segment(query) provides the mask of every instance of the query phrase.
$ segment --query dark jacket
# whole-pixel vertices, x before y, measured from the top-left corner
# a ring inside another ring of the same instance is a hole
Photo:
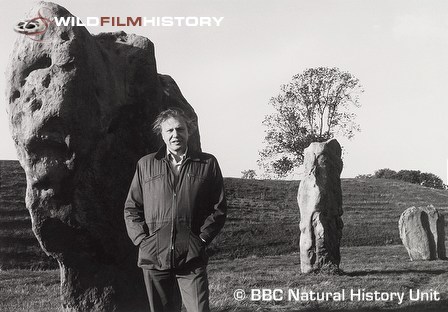
[[[138,162],[135,174],[130,187],[124,210],[124,216],[128,234],[135,245],[139,245],[139,253],[138,266],[148,269],[155,269],[162,270],[180,267],[193,261],[206,264],[208,259],[205,250],[205,245],[211,242],[224,225],[226,214],[226,205],[222,175],[216,159],[213,155],[200,152],[188,152],[186,158],[181,166],[177,180],[166,155],[166,147],[162,147],[157,153],[150,154],[142,158]]]

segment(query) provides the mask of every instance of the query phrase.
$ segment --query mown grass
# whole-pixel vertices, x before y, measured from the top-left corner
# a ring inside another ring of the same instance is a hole
[[[246,180],[225,178],[226,194],[229,208],[226,226],[210,247],[212,258],[209,268],[212,308],[216,311],[358,311],[374,311],[380,309],[412,311],[448,311],[447,295],[448,266],[446,261],[410,262],[398,235],[398,218],[407,207],[433,205],[446,215],[448,211],[448,191],[431,189],[399,181],[376,179],[342,179],[344,224],[342,244],[342,268],[346,274],[340,276],[304,275],[300,273],[298,249],[300,216],[296,200],[299,181]],[[59,276],[57,270],[38,271],[42,269],[57,269],[57,263],[43,253],[31,230],[31,222],[24,203],[25,189],[25,178],[18,162],[0,161],[0,311],[56,311],[59,307]],[[444,300],[436,302],[406,302],[402,305],[380,302],[267,302],[235,301],[232,292],[238,288],[262,288],[297,288],[313,290],[335,291],[359,287],[369,290],[397,291],[412,288],[441,290]]]
[[[341,275],[309,274],[301,274],[299,255],[295,254],[280,256],[252,257],[241,259],[237,259],[231,262],[222,260],[213,262],[210,266],[211,296],[214,308],[218,311],[350,311],[372,311],[382,309],[387,309],[409,311],[444,311],[448,306],[448,269],[445,261],[430,261],[410,262],[403,246],[367,247],[346,247],[341,249],[343,261],[341,267],[345,273]],[[286,297],[280,301],[250,301],[250,291],[255,288],[282,289],[286,295],[288,289],[305,291],[326,292],[337,292],[346,291],[346,301],[288,301]],[[362,289],[366,291],[405,292],[404,302],[400,305],[397,300],[391,301],[378,301],[374,302],[351,300],[348,295],[351,289]],[[410,289],[424,291],[435,290],[441,293],[441,301],[428,301],[410,302],[408,294]],[[249,297],[242,301],[236,301],[233,297],[233,292],[237,289],[243,289]]]
[[[208,266],[210,286],[211,311],[376,311],[380,310],[399,311],[446,311],[448,307],[448,269],[446,261],[409,261],[407,253],[403,246],[363,246],[361,247],[345,247],[341,249],[343,261],[340,268],[345,272],[341,275],[307,274],[300,273],[299,253],[279,256],[250,257],[231,260],[212,260]],[[0,271],[0,311],[58,311],[60,306],[59,297],[59,276],[56,270],[43,271],[12,270],[8,271]],[[289,289],[293,290],[321,292],[346,292],[346,301],[288,301],[286,295]],[[405,296],[402,305],[397,301],[365,301],[351,300],[348,293],[352,290],[363,289],[367,292],[404,292]],[[251,289],[282,289],[285,295],[283,300],[277,301],[250,300]],[[424,291],[440,291],[440,301],[409,301],[409,289]],[[248,297],[241,301],[234,300],[233,294],[236,289],[243,289]]]
[[[300,214],[296,199],[299,181],[247,180],[228,178],[225,181],[229,208],[228,219],[225,227],[212,246],[212,250],[217,258],[235,258],[253,255],[260,256],[286,254],[298,251]],[[446,215],[448,211],[448,191],[431,189],[421,186],[400,181],[381,179],[342,179],[344,222],[343,236],[341,246],[377,246],[401,244],[398,229],[398,221],[401,214],[407,207],[433,205]],[[444,220],[448,224],[448,217]]]
[[[24,312],[33,311],[37,312],[58,311],[61,305],[59,294],[59,270],[38,271],[24,270],[8,270],[6,271],[0,271],[0,310],[3,312]]]
[[[3,161],[0,161],[0,269],[28,268],[29,269],[46,269],[57,268],[57,262],[46,255],[39,246],[38,242],[31,229],[31,222],[29,213],[25,206],[26,181],[24,172],[17,161]]]

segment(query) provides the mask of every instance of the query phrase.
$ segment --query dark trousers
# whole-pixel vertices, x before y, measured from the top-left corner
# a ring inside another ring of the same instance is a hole
[[[160,271],[143,269],[143,273],[150,306],[152,312],[181,312],[182,300],[188,312],[206,312],[210,311],[209,306],[209,296],[208,279],[205,265],[194,269],[177,269]]]

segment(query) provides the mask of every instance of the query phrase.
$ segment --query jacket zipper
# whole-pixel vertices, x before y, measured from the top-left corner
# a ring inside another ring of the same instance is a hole
[[[173,200],[172,219],[171,238],[171,243],[170,258],[171,256],[170,262],[171,268],[174,268],[174,253],[175,235],[175,225],[174,214],[174,210],[177,209],[177,195],[174,189],[173,196]]]
[[[177,209],[176,198],[176,194],[175,187],[173,181],[173,177],[174,173],[171,167],[171,165],[167,159],[163,159],[163,160],[168,168],[170,183],[173,194],[172,201],[173,203],[171,207],[171,233],[170,242],[169,257],[170,269],[175,267],[174,266],[174,249],[175,235],[174,214],[174,209]]]
[[[174,184],[172,178],[171,180],[172,189],[173,193],[173,202],[172,213],[171,218],[172,216],[171,238],[170,259],[170,268],[174,268],[175,266],[174,262],[175,240],[175,211],[176,213],[176,218],[177,216],[177,192],[179,188],[179,184],[181,179],[181,173],[183,168],[187,162],[188,158],[183,161],[180,167],[179,174],[176,179],[175,173],[174,173],[170,163],[166,160],[165,160],[168,166],[171,173],[171,177],[173,178],[173,175],[174,176],[176,183]]]

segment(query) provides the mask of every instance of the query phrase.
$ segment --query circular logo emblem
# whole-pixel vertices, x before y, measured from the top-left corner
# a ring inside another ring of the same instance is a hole
[[[43,20],[36,18],[35,19],[29,20],[24,20],[19,22],[15,25],[14,30],[19,33],[29,35],[36,35],[41,34],[45,32],[48,26]]]
[[[38,13],[38,16],[32,19],[19,21],[14,27],[14,31],[18,32],[18,33],[26,35],[30,38],[36,41],[42,41],[40,35],[45,34],[49,27],[52,22],[49,18],[47,18],[42,15],[42,11],[45,9],[51,13],[50,9],[45,8],[41,8]]]

